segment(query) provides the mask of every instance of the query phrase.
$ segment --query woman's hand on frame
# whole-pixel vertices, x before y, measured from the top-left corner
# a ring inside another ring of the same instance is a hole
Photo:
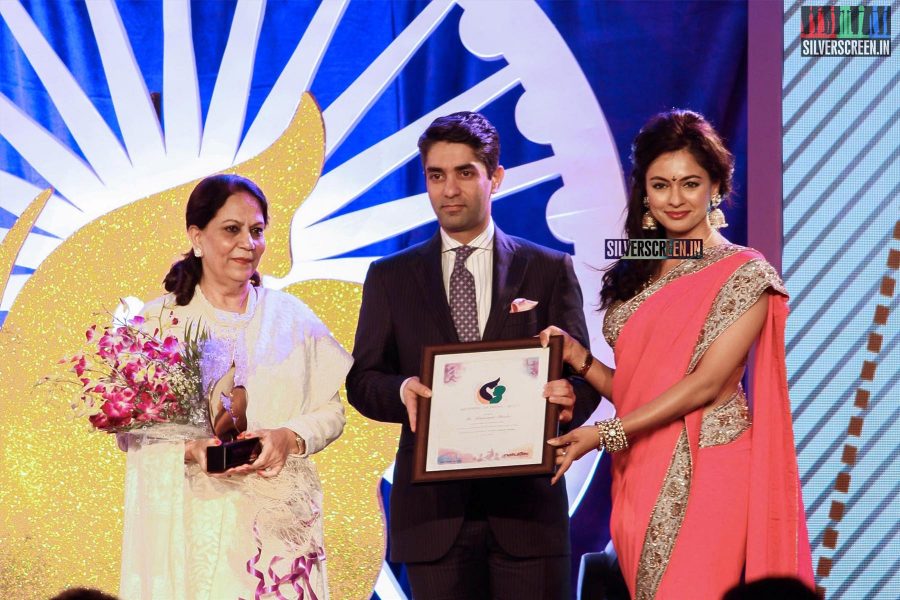
[[[557,470],[550,484],[555,484],[569,468],[575,460],[577,460],[592,450],[597,449],[600,441],[598,430],[596,426],[583,426],[573,430],[562,436],[548,440],[548,444],[556,448],[556,460]]]
[[[563,336],[563,361],[568,364],[574,369],[579,369],[585,362],[588,352],[580,343],[565,331],[555,326],[550,326],[542,330],[538,335],[542,346],[547,347],[551,336]]]

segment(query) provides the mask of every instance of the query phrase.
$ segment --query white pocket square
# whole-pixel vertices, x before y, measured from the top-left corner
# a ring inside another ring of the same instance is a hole
[[[533,309],[538,303],[538,301],[531,300],[524,298],[517,298],[512,301],[510,308],[510,313],[515,313],[528,311]]]

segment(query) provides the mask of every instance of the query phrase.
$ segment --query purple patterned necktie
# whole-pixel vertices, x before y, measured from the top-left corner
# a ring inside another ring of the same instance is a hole
[[[472,342],[481,340],[477,311],[475,278],[465,265],[467,259],[477,248],[464,245],[453,249],[456,254],[454,265],[450,278],[449,287],[449,303],[453,320],[460,342]]]

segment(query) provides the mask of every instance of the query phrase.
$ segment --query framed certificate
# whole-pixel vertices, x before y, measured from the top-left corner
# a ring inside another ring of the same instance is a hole
[[[432,398],[419,398],[412,481],[416,483],[473,478],[549,474],[555,470],[554,450],[545,441],[557,435],[558,406],[547,401],[543,393],[545,383],[562,377],[562,336],[551,336],[548,348],[543,348],[537,338],[431,346],[424,348],[421,381],[432,390]]]

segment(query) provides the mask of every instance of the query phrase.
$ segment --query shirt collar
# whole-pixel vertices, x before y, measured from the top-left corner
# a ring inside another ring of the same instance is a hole
[[[486,228],[482,232],[466,245],[476,248],[488,250],[493,250],[493,240],[495,233],[495,226],[491,217]],[[450,251],[458,247],[464,245],[451,237],[442,227],[440,231],[442,242],[442,252]]]

